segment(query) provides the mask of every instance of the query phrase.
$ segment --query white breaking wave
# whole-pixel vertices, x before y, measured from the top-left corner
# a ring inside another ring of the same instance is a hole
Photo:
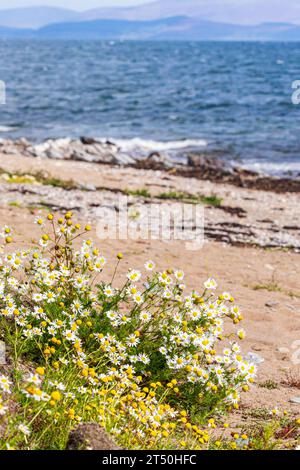
[[[156,151],[163,151],[182,150],[192,148],[205,147],[209,144],[205,140],[199,139],[190,139],[174,141],[166,141],[168,142],[150,140],[146,140],[139,138],[134,138],[132,139],[110,139],[108,140],[117,145],[122,151],[126,152],[143,151],[147,152]]]
[[[276,176],[281,176],[285,174],[292,174],[290,175],[300,174],[300,162],[294,161],[296,162],[245,162],[244,164],[240,165],[245,169],[259,173]]]
[[[17,127],[11,126],[1,126],[0,124],[0,132],[9,132],[17,129]]]

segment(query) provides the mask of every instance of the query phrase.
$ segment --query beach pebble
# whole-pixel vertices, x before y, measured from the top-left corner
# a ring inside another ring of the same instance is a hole
[[[291,402],[289,403],[298,404],[300,405],[300,397],[294,397],[289,400]]]
[[[288,304],[285,306],[290,310],[295,311],[296,309],[296,307],[292,305]]]
[[[277,349],[277,353],[278,352],[282,354],[286,354],[289,353],[289,349],[285,347],[278,347]]]
[[[91,184],[81,184],[80,187],[80,189],[87,191],[96,191],[96,189],[97,189],[95,185]]]
[[[279,302],[275,301],[268,301],[270,302],[266,302],[265,305],[266,307],[270,308],[274,308],[278,306],[279,304]]]
[[[263,357],[255,353],[249,352],[245,357],[246,360],[253,364],[259,364],[264,362],[266,360]]]
[[[6,352],[6,344],[2,341],[0,341],[0,365],[4,365],[6,364],[6,360],[5,356]]]
[[[274,270],[277,269],[273,266],[269,264],[266,264],[265,267],[269,270]]]

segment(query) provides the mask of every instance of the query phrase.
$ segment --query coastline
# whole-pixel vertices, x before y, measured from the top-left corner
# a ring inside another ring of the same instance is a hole
[[[282,249],[300,252],[300,222],[299,203],[300,179],[291,180],[266,176],[225,165],[222,161],[201,155],[190,154],[186,165],[175,163],[161,153],[155,152],[144,158],[136,159],[120,151],[117,146],[109,142],[103,143],[89,137],[72,141],[68,139],[49,141],[34,147],[24,139],[17,141],[0,141],[0,188],[2,204],[12,205],[20,203],[26,208],[44,207],[53,210],[76,210],[97,219],[101,216],[101,207],[106,207],[111,217],[121,195],[127,195],[131,206],[147,207],[151,201],[160,204],[191,203],[201,203],[205,209],[205,237],[207,241],[211,240],[232,245],[260,247],[266,249]]]
[[[117,140],[113,141],[88,137],[82,137],[78,140],[67,137],[60,139],[49,139],[35,145],[24,138],[16,140],[0,139],[0,153],[10,155],[18,155],[26,157],[43,158],[56,160],[77,161],[120,167],[131,167],[144,170],[158,170],[184,177],[211,181],[215,183],[227,183],[238,187],[268,191],[279,193],[300,192],[300,174],[280,175],[275,176],[270,174],[254,171],[242,165],[232,163],[203,151],[195,150],[196,141],[188,140],[182,142],[178,141],[164,145],[162,142],[143,141],[133,139],[129,145]]]

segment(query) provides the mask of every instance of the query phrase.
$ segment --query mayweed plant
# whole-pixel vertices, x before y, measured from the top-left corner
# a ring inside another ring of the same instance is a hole
[[[184,272],[180,270],[156,272],[153,261],[146,262],[142,271],[131,269],[122,283],[116,271],[123,257],[121,253],[117,255],[116,266],[111,282],[104,282],[101,275],[106,265],[106,259],[88,237],[91,227],[82,228],[72,221],[72,213],[68,212],[65,216],[57,219],[50,213],[45,220],[39,217],[35,221],[42,231],[40,240],[27,250],[10,250],[14,243],[12,231],[9,227],[3,227],[2,236],[8,249],[0,261],[0,335],[7,345],[10,361],[5,374],[0,374],[0,447],[24,449],[64,449],[70,429],[82,422],[96,422],[105,428],[122,447],[129,449],[206,449],[215,447],[213,433],[218,419],[227,411],[238,407],[241,391],[247,391],[256,374],[256,366],[243,358],[238,341],[246,336],[244,330],[235,328],[226,333],[226,323],[238,324],[243,318],[230,293],[216,294],[217,283],[212,279],[207,280],[199,291],[185,293]]]

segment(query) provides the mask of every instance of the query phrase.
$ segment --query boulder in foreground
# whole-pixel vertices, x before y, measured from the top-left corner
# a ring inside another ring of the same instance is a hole
[[[121,448],[116,445],[105,431],[101,426],[95,423],[85,423],[87,424],[82,424],[72,431],[70,433],[66,449],[69,450],[121,450]]]

